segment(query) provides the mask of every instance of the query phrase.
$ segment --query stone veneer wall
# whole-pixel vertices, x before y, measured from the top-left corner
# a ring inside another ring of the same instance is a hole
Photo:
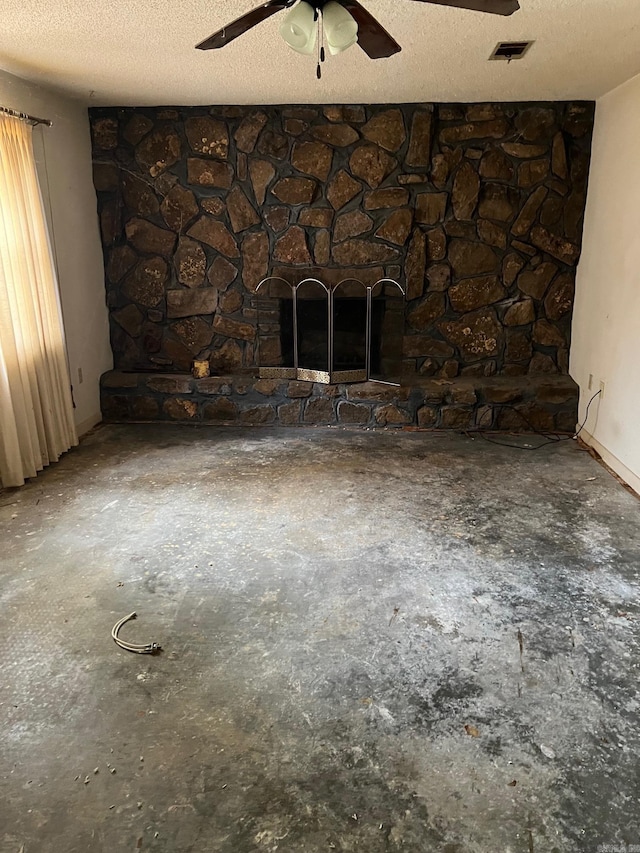
[[[105,274],[115,365],[121,371],[187,373],[194,358],[210,358],[213,374],[255,373],[257,366],[255,292],[257,282],[276,268],[297,274],[312,268],[354,270],[367,281],[386,275],[401,281],[407,292],[404,361],[407,386],[426,378],[536,377],[566,374],[576,265],[579,257],[593,122],[593,103],[553,103],[531,104],[419,104],[398,106],[117,108],[91,110],[95,181],[105,257]]]

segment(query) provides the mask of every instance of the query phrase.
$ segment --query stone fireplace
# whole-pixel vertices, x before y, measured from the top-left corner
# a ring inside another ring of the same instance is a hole
[[[109,419],[157,419],[274,422],[402,424],[441,427],[574,429],[578,391],[567,373],[575,272],[580,250],[593,121],[592,102],[546,103],[229,107],[101,108],[91,110],[95,184],[105,257],[105,276],[115,367],[102,381],[103,414]],[[382,334],[385,316],[371,288],[382,279],[397,281],[404,294],[393,336]],[[296,298],[270,296],[257,285],[266,277],[279,277]],[[210,361],[212,378],[194,381],[189,375],[194,359]],[[367,297],[353,282],[348,293],[337,290],[340,281],[351,278],[363,284]],[[320,279],[325,291],[300,286],[304,277]],[[390,388],[359,379],[398,382]],[[277,307],[261,305],[267,299],[281,299]],[[290,372],[266,376],[268,369]],[[392,337],[394,350],[383,350]]]

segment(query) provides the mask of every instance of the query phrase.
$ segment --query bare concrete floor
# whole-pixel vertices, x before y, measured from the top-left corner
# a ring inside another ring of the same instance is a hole
[[[561,853],[640,845],[640,656],[640,515],[638,502],[571,441],[534,452],[521,452],[450,434],[146,426],[105,426],[23,490],[0,495],[0,724],[0,852],[151,851],[210,853],[436,851],[447,853]],[[165,652],[153,658],[118,650],[109,635],[113,623],[134,609],[140,618],[122,631],[129,639],[161,641]]]

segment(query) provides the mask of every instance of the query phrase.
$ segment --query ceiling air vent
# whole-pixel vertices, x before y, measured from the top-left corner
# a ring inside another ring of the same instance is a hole
[[[498,44],[490,57],[491,60],[504,60],[509,61],[523,58],[533,43],[534,42],[504,42]]]

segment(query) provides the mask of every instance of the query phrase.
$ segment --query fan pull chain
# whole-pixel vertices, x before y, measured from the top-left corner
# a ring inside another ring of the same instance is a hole
[[[318,51],[317,74],[317,79],[320,80],[322,75],[321,69],[321,65],[325,60],[325,52],[323,42],[324,30],[322,22],[322,14],[320,10],[316,9],[315,13],[318,24],[318,32],[317,37]]]

